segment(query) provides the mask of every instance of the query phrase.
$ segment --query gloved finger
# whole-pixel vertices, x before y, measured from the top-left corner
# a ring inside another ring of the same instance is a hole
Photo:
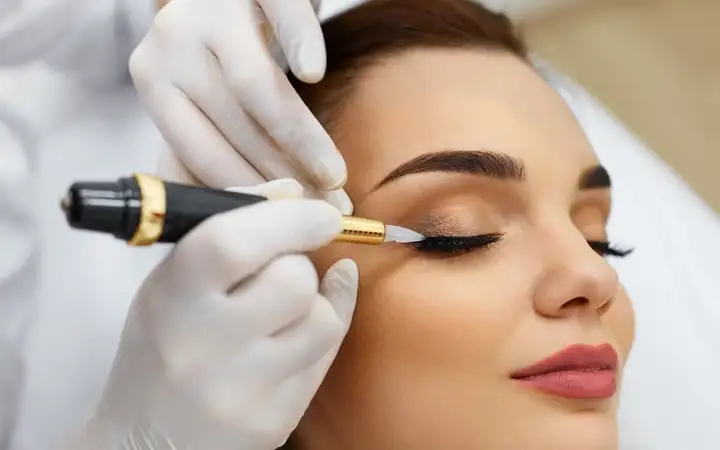
[[[326,190],[334,190],[343,186],[346,176],[346,165],[330,137],[297,94],[285,75],[275,63],[258,30],[236,27],[223,33],[222,38],[216,37],[211,44],[236,100],[269,135],[280,148],[307,174],[307,178],[315,187]],[[244,155],[256,168],[263,164],[266,151],[257,152],[250,148],[243,148]],[[248,42],[240,52],[234,42]],[[254,61],[252,68],[246,61]]]
[[[337,343],[330,348],[319,360],[315,360],[316,356],[308,361],[303,361],[303,365],[311,364],[293,373],[286,373],[286,378],[279,379],[275,394],[272,399],[272,404],[268,406],[268,411],[276,411],[280,409],[288,413],[287,417],[297,417],[299,421],[321,385],[337,356],[342,340],[338,339]],[[293,423],[286,429],[293,429],[298,423]]]
[[[194,102],[213,123],[241,156],[265,179],[287,178],[302,179],[307,177],[296,170],[294,161],[278,149],[266,132],[244,111],[236,100],[225,79],[222,75],[220,66],[215,58],[208,54],[207,61],[201,65],[202,69],[191,72],[181,86]],[[310,185],[307,190],[308,193],[317,193],[317,198],[323,199],[334,205],[344,214],[352,214],[352,203],[344,191],[318,191]],[[208,152],[203,147],[201,152],[196,148],[192,154],[183,156],[184,159],[192,163],[202,158],[211,158],[215,152]],[[237,182],[248,183],[244,178],[237,178]],[[208,90],[206,86],[213,86],[213,90]],[[217,170],[225,170],[221,165]]]
[[[176,151],[179,158],[204,185],[219,188],[236,185],[239,178],[250,184],[257,184],[267,181],[237,153],[218,130],[184,93],[173,88],[154,93],[157,98],[149,99],[144,104],[155,105],[149,112],[167,143]],[[197,151],[203,149],[202,153]]]
[[[281,178],[302,179],[302,175],[294,168],[292,160],[274,145],[270,137],[243,109],[230,88],[217,59],[209,53],[205,53],[205,60],[198,69],[188,73],[180,86],[217,128],[231,145],[239,156],[247,161],[266,180]],[[199,158],[208,158],[207,149],[194,149],[193,155],[184,155],[184,159],[194,161]],[[238,178],[237,182],[246,184],[246,180]],[[219,170],[224,169],[218,165]]]
[[[320,292],[330,303],[334,309],[336,314],[345,326],[345,334],[349,328],[355,310],[359,281],[359,273],[357,265],[353,260],[347,259],[343,259],[332,265],[323,278],[320,287]]]
[[[306,401],[309,402],[324,378],[335,359],[343,341],[349,329],[356,303],[359,275],[356,263],[348,258],[337,262],[328,270],[320,285],[320,290],[323,296],[329,301],[341,323],[340,335],[321,357],[314,361],[310,359],[300,362],[306,367],[294,373],[287,374],[288,379],[282,383],[277,392],[276,400],[278,405],[296,402],[302,403],[305,399],[299,396],[306,392],[310,394]],[[318,355],[312,355],[315,359]]]
[[[240,186],[227,188],[226,191],[245,193],[255,195],[263,196],[271,200],[275,200],[283,198],[302,198],[304,193],[304,188],[300,183],[293,179],[284,178],[286,179],[275,180],[255,186]]]
[[[313,375],[322,378],[334,360],[343,338],[347,333],[354,310],[357,296],[358,278],[358,269],[354,261],[347,259],[337,262],[328,270],[320,285],[320,291],[325,298],[318,300],[324,303],[327,300],[334,311],[341,324],[340,337],[332,342],[326,349],[321,339],[318,343],[321,353],[314,353],[312,348],[298,355],[294,365],[292,359],[283,359],[283,368],[275,367],[267,367],[266,373],[272,373],[277,380],[292,377],[301,372],[309,372],[308,376]],[[307,324],[308,321],[312,322],[312,318],[293,323],[273,336],[286,342],[303,333],[303,329],[307,328],[318,330],[322,328],[323,324]],[[278,347],[278,351],[285,355],[292,352],[288,349]],[[299,345],[308,345],[300,342]],[[307,337],[314,339],[311,335]]]
[[[309,367],[296,372],[285,378],[279,380],[272,397],[268,399],[266,407],[263,411],[267,411],[270,414],[282,411],[286,413],[283,417],[287,420],[293,420],[295,423],[286,423],[284,429],[291,430],[295,429],[316,394],[327,374],[330,365],[322,361],[314,364]],[[336,350],[332,352],[333,360],[336,353]]]
[[[284,0],[257,0],[272,28],[292,71],[297,78],[307,83],[314,83],[319,81],[323,78],[326,67],[326,53],[323,35],[314,6],[309,0],[298,0],[291,2]]]
[[[328,243],[342,231],[342,217],[338,211],[326,202],[307,199],[282,199],[263,202],[212,217],[193,230],[173,249],[172,256],[177,273],[183,273],[192,278],[193,284],[212,292],[227,292],[249,276],[256,273],[273,259],[281,255],[307,252],[319,248]]]
[[[174,369],[180,373],[202,360],[225,361],[229,364],[242,364],[250,350],[242,345],[253,342],[256,347],[259,341],[270,340],[269,336],[290,324],[300,321],[312,312],[318,293],[318,276],[311,262],[305,255],[289,255],[276,258],[258,273],[244,282],[228,295],[205,295],[202,300],[179,303],[167,306],[162,333],[158,338]],[[285,365],[284,357],[276,349],[265,346],[265,356],[253,358],[254,369],[269,373],[277,371],[278,364]],[[239,352],[243,357],[231,363],[232,357]],[[234,370],[240,371],[251,369],[237,366]]]
[[[159,159],[157,172],[159,177],[167,181],[178,183],[188,184],[198,186],[202,186],[203,184],[200,180],[196,178],[184,164],[175,154],[170,148],[166,148],[162,152]]]
[[[264,336],[269,336],[309,314],[318,293],[319,282],[317,272],[307,256],[295,254],[280,257],[272,261],[258,273],[229,293],[229,304],[228,313],[236,317],[236,324],[252,321],[252,327]]]
[[[333,205],[344,215],[351,215],[353,211],[353,205],[350,198],[344,189],[336,189],[338,190],[325,191],[311,190],[312,194],[308,195],[308,197],[321,199]]]
[[[320,7],[322,0],[310,0],[310,2],[316,15],[320,14],[319,13]]]
[[[333,308],[325,298],[318,294],[311,310],[305,318],[282,331],[274,336],[270,344],[271,348],[270,353],[283,355],[283,366],[275,371],[272,376],[278,379],[284,379],[315,365],[331,350],[338,347],[345,334],[344,325],[335,313]]]
[[[266,398],[262,404],[262,408],[258,408],[256,416],[260,423],[274,423],[277,429],[288,430],[288,436],[279,437],[276,445],[268,448],[281,448],[290,436],[291,430],[295,430],[321,385],[324,378],[308,378],[306,370],[281,380],[274,386],[273,395]],[[276,411],[283,411],[283,415],[278,415]]]

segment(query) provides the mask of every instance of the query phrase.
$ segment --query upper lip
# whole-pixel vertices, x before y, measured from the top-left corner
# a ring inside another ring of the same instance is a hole
[[[616,350],[608,343],[595,346],[583,344],[577,344],[569,346],[548,357],[537,362],[527,367],[511,373],[511,378],[524,378],[556,372],[569,371],[582,371],[609,370],[616,371],[618,366],[618,356]]]

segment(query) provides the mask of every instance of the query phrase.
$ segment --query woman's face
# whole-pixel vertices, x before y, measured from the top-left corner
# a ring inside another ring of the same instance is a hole
[[[321,274],[338,258],[353,258],[360,269],[359,297],[353,324],[337,359],[298,429],[298,440],[309,450],[378,449],[606,450],[616,448],[617,395],[613,395],[612,348],[618,354],[617,380],[630,350],[634,332],[632,308],[614,270],[586,241],[607,241],[605,228],[610,206],[609,183],[583,133],[560,97],[526,65],[511,55],[489,51],[426,49],[401,54],[365,71],[332,134],[348,165],[347,191],[356,205],[355,215],[416,229],[427,236],[469,236],[497,233],[503,235],[497,243],[470,251],[446,252],[462,241],[450,239],[439,245],[439,250],[423,251],[409,245],[366,246],[335,243],[313,256]],[[598,346],[597,352],[581,352],[568,362],[577,370],[517,379],[517,372],[577,343]]]

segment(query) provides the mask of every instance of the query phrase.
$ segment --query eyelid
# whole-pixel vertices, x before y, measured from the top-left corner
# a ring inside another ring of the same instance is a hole
[[[462,229],[457,218],[452,216],[431,215],[418,222],[417,227],[418,229],[422,230],[425,236],[444,236],[446,235],[459,234],[456,232]]]
[[[454,237],[465,237],[481,235],[494,230],[487,227],[478,227],[478,217],[468,211],[468,217],[464,220],[458,217],[460,214],[447,214],[443,215],[437,214],[429,215],[424,219],[415,223],[413,227],[425,236]]]

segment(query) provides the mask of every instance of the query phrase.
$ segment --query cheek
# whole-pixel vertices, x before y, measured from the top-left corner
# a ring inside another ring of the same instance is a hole
[[[483,373],[498,374],[497,355],[531,309],[522,306],[528,303],[517,300],[522,296],[516,289],[516,277],[510,277],[493,267],[481,267],[473,264],[471,255],[445,260],[415,260],[404,263],[378,266],[358,260],[361,277],[358,304],[352,330],[343,349],[349,359],[369,370],[377,369],[379,377],[391,366],[403,371],[416,370],[467,374],[473,376]]]
[[[500,264],[484,256],[467,255],[443,260],[427,259],[401,251],[399,255],[389,249],[371,250],[352,248],[352,257],[358,263],[361,278],[358,302],[350,331],[315,400],[315,413],[334,418],[342,417],[352,424],[361,423],[366,430],[375,430],[378,435],[387,435],[387,423],[392,423],[394,439],[409,442],[452,436],[451,443],[431,442],[427,448],[461,447],[467,443],[487,439],[486,433],[493,435],[495,427],[517,422],[517,418],[500,411],[520,411],[526,406],[506,388],[507,367],[501,359],[515,341],[518,333],[534,314],[527,292],[528,284],[517,280],[531,279],[519,264]],[[336,253],[330,259],[329,252],[322,256],[326,265],[341,255]],[[476,423],[494,424],[482,430],[477,429]],[[393,448],[384,443],[373,448]],[[445,430],[440,435],[432,430]]]

